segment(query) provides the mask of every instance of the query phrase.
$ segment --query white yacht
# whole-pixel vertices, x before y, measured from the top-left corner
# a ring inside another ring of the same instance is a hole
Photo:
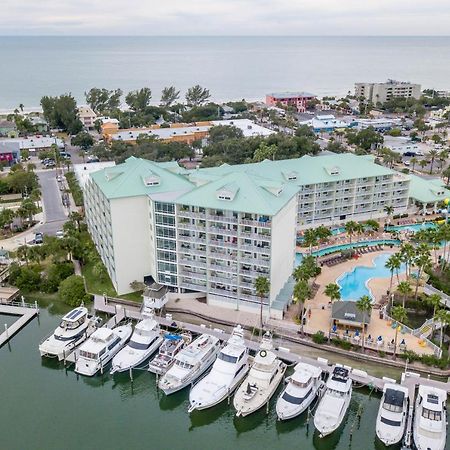
[[[80,346],[76,359],[75,372],[88,376],[94,376],[99,370],[103,370],[105,366],[126,343],[132,334],[132,330],[131,323],[111,329],[104,327],[98,329],[91,335],[89,339]]]
[[[175,334],[165,333],[162,345],[160,346],[158,354],[150,361],[148,371],[149,371],[158,375],[163,375],[170,369],[175,362],[175,356],[187,345],[191,342],[192,338],[190,334]]]
[[[245,343],[243,327],[237,326],[234,329],[225,347],[219,353],[209,374],[191,389],[189,397],[190,404],[189,411],[205,409],[213,406],[221,402],[231,394],[242,380],[249,370],[248,361],[248,350]]]
[[[446,409],[447,393],[443,390],[427,386],[419,385],[418,393],[416,403],[413,430],[413,438],[417,450],[444,450],[446,447],[446,429],[447,425],[446,414]]]
[[[78,345],[85,341],[89,335],[93,333],[101,320],[95,317],[89,316],[87,307],[81,306],[72,310],[63,317],[59,325],[55,330],[52,335],[47,338],[39,345],[39,349],[41,356],[52,357],[56,357],[61,360],[68,356],[75,348]]]
[[[138,366],[150,357],[159,347],[162,343],[163,339],[159,325],[154,318],[153,314],[148,315],[135,326],[132,336],[127,345],[118,352],[114,357],[112,361],[112,365],[111,374],[118,372],[122,372]]]
[[[217,355],[221,348],[220,340],[216,337],[208,334],[203,334],[179,352],[175,357],[175,362],[172,366],[160,379],[158,385],[161,390],[167,395],[174,393],[195,382],[213,363]]]
[[[276,405],[276,409],[277,415],[280,420],[285,420],[293,418],[304,412],[311,404],[316,397],[320,388],[324,385],[321,379],[322,369],[306,363],[300,362],[294,367],[294,373],[286,379],[287,384],[278,399]]]
[[[376,422],[376,432],[377,436],[384,445],[389,446],[399,443],[403,437],[407,420],[408,404],[408,396],[409,392],[406,387],[390,383],[384,385],[382,400],[381,399]]]
[[[338,365],[336,365],[327,381],[325,391],[317,407],[314,418],[314,424],[321,437],[330,434],[338,428],[342,422],[344,418],[351,400],[352,388],[352,382],[349,376],[349,368]]]
[[[286,364],[279,360],[272,350],[272,340],[270,334],[265,333],[260,348],[251,367],[248,375],[238,389],[234,397],[234,404],[237,416],[246,416],[256,411],[265,405],[273,395],[282,379],[287,367]]]

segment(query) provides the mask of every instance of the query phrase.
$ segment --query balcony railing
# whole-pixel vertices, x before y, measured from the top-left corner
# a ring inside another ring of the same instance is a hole
[[[206,244],[206,239],[193,236],[191,236],[179,235],[178,238],[180,241],[196,243],[202,244]]]
[[[179,264],[182,265],[192,266],[197,267],[206,268],[207,266],[206,262],[203,262],[199,260],[185,259],[181,258],[183,259],[179,259]]]
[[[230,285],[237,286],[237,280],[232,278],[215,276],[210,276],[209,279],[212,282],[224,284],[226,285]]]
[[[264,222],[262,221],[255,220],[241,219],[240,222],[240,224],[245,225],[256,227],[269,228],[271,227],[271,222],[269,221]]]
[[[244,245],[240,245],[239,249],[241,250],[253,252],[266,254],[270,254],[270,247],[262,247],[255,245],[248,245],[242,244]]]
[[[207,290],[207,286],[205,285],[199,285],[192,283],[186,282],[182,280],[181,281],[181,286],[179,287],[195,291],[204,292],[208,291]]]
[[[224,289],[211,288],[209,291],[210,292],[217,295],[222,296],[224,296],[236,299],[237,297],[237,292],[234,292]]]
[[[209,269],[217,271],[220,271],[228,273],[237,274],[237,267],[229,266],[223,266],[218,264],[210,263],[209,265]]]
[[[236,224],[238,223],[238,219],[234,217],[220,216],[212,215],[208,215],[207,218],[208,221],[212,221],[219,222]]]
[[[211,226],[208,230],[208,233],[212,234],[210,233],[221,235],[232,236],[236,237],[237,235],[237,230],[232,230],[224,228]]]
[[[271,241],[271,235],[268,234],[256,233],[241,231],[240,233],[240,237],[249,238],[251,239],[262,240],[269,242]]]
[[[257,258],[248,257],[244,257],[244,256],[240,258],[240,260],[243,264],[244,263],[251,265],[261,265],[267,267],[271,266],[270,265],[270,260]]]
[[[226,241],[210,239],[210,244],[211,246],[220,247],[218,248],[226,247],[237,248],[237,244],[232,242]]]
[[[237,259],[237,255],[231,255],[227,253],[211,252],[210,251],[209,257],[211,258],[224,260],[231,261],[236,261]]]
[[[189,230],[193,231],[192,230],[205,232],[206,228],[205,226],[201,225],[196,225],[189,223],[178,222],[177,225],[177,227],[178,229]]]

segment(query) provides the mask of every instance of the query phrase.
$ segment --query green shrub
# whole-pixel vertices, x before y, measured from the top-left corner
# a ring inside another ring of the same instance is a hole
[[[345,350],[351,350],[352,348],[352,344],[348,341],[337,338],[333,338],[335,339],[332,339],[332,343],[336,346],[341,348]]]
[[[67,278],[61,282],[58,290],[60,299],[65,303],[69,305],[74,307],[79,306],[81,303],[85,303],[91,300],[90,296],[85,292],[84,282],[82,277],[77,275],[72,275]]]
[[[326,342],[327,339],[324,334],[323,331],[319,331],[312,335],[312,339],[314,343],[318,344],[322,344]]]
[[[74,172],[68,172],[65,176],[74,200],[76,206],[83,206],[83,194],[75,175]]]
[[[24,293],[28,293],[34,291],[38,291],[40,288],[41,280],[41,276],[38,269],[34,268],[26,267],[21,267],[20,272],[17,276],[15,283],[16,287],[20,289]]]
[[[46,276],[43,279],[41,285],[41,291],[47,293],[56,292],[61,282],[62,281],[70,276],[74,273],[74,268],[72,262],[68,262],[55,264],[51,264],[48,268]]]

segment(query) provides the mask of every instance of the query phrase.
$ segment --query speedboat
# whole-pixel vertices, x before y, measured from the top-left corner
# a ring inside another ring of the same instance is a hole
[[[125,347],[118,352],[112,361],[112,365],[111,374],[118,372],[122,372],[138,366],[150,357],[159,347],[163,341],[159,325],[154,318],[153,313],[139,322],[137,324],[129,341]]]
[[[39,345],[39,349],[41,356],[50,357],[56,357],[61,360],[67,357],[76,347],[87,339],[95,330],[101,321],[101,319],[89,315],[87,307],[81,306],[72,310],[63,317],[60,323],[51,336],[47,338]]]
[[[270,399],[274,394],[283,377],[287,367],[285,363],[278,359],[276,355],[272,350],[272,339],[270,334],[266,333],[263,337],[258,353],[256,355],[248,375],[238,389],[234,397],[234,406],[237,416],[246,416],[256,411],[268,403]]]
[[[285,420],[293,418],[304,412],[311,404],[316,397],[320,389],[324,385],[321,379],[322,369],[306,363],[300,362],[294,368],[294,373],[286,379],[287,384],[278,399],[276,405],[276,409],[277,415],[280,420]]]
[[[383,444],[387,446],[399,443],[403,437],[407,420],[408,400],[409,391],[406,387],[395,384],[388,383],[384,386],[382,399],[381,399],[376,422],[376,432],[377,436]]]
[[[103,369],[106,365],[120,350],[126,344],[132,333],[131,323],[111,329],[104,327],[98,329],[90,336],[88,340],[81,345],[76,356],[75,372],[82,375],[91,376],[95,375],[99,370],[103,371]]]
[[[217,337],[207,334],[203,334],[179,352],[175,357],[175,362],[172,366],[160,379],[158,385],[161,390],[167,395],[174,393],[195,382],[213,363],[221,347],[220,341]]]
[[[446,409],[447,393],[443,390],[423,385],[419,385],[418,393],[416,403],[413,430],[413,438],[417,450],[444,450],[446,447],[446,429],[447,425],[446,416]]]
[[[231,394],[242,380],[249,370],[248,361],[248,350],[245,343],[243,327],[237,326],[234,329],[225,347],[219,353],[209,374],[191,389],[189,397],[190,404],[189,411],[205,409],[213,406],[221,402]]]
[[[326,388],[324,394],[320,400],[314,416],[314,424],[321,437],[328,435],[335,431],[341,424],[346,414],[351,399],[352,389],[352,382],[349,376],[349,368],[340,365],[336,365],[333,370],[326,384]]]
[[[165,333],[162,345],[160,346],[158,354],[150,361],[148,371],[156,374],[157,375],[163,375],[170,369],[175,362],[175,356],[187,345],[191,342],[192,338],[190,334],[175,334]]]

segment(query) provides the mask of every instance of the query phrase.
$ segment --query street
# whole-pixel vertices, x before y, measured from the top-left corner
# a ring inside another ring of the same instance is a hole
[[[39,182],[41,186],[42,198],[44,205],[44,224],[39,227],[39,231],[45,234],[54,235],[58,230],[62,229],[63,225],[67,219],[67,210],[62,204],[61,195],[56,178],[56,170],[44,170],[40,171],[37,171]]]

